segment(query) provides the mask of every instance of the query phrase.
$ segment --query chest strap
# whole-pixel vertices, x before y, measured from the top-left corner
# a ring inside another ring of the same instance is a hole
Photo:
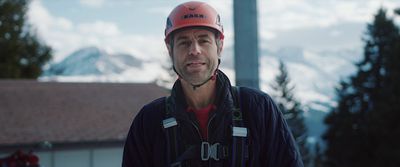
[[[185,160],[189,160],[194,158],[200,154],[202,162],[203,161],[208,161],[211,159],[217,161],[228,158],[228,153],[229,147],[227,146],[221,145],[220,143],[216,143],[212,145],[211,145],[207,142],[202,142],[202,144],[200,145],[192,145],[188,146],[186,150],[169,166],[173,167],[178,166],[182,166],[182,162],[185,162]]]

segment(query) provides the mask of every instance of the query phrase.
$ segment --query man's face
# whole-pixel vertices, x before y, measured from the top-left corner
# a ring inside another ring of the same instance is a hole
[[[181,76],[184,80],[193,84],[201,84],[212,76],[218,65],[219,54],[222,48],[222,43],[218,49],[216,42],[215,34],[209,30],[203,29],[188,29],[176,33],[173,38],[173,47],[172,60],[176,70]]]

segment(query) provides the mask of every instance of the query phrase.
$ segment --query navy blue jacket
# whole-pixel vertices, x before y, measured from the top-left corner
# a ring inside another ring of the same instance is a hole
[[[280,111],[270,97],[266,94],[257,90],[244,87],[241,87],[240,92],[241,109],[244,117],[244,123],[249,132],[249,158],[246,166],[257,167],[302,167],[303,165],[300,155],[292,135]],[[217,88],[215,104],[217,107],[213,112],[211,110],[208,128],[208,139],[203,139],[198,132],[198,123],[195,116],[192,112],[186,112],[187,106],[179,80],[175,84],[171,93],[171,97],[174,111],[171,113],[176,119],[179,125],[179,142],[182,148],[189,145],[199,145],[203,140],[213,144],[217,142],[227,145],[231,144],[232,109],[234,105],[232,95],[230,82],[226,76],[220,71],[218,71],[217,84]],[[135,118],[132,124],[127,137],[124,149],[122,167],[163,167],[167,166],[166,136],[161,122],[165,119],[166,108],[165,97],[156,100],[144,106]],[[205,164],[201,162],[199,154],[197,159],[192,160],[191,166],[224,166],[228,167],[231,160],[229,158],[217,161],[211,160]]]

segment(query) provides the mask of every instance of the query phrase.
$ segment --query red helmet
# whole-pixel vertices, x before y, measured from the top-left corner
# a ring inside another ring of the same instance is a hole
[[[220,34],[220,38],[223,39],[224,37],[223,31],[223,27],[220,21],[220,17],[216,10],[209,5],[203,2],[191,1],[193,2],[187,2],[180,5],[173,9],[173,10],[168,17],[167,20],[165,32],[165,40],[167,40],[169,35],[174,31],[183,28],[187,27],[200,26],[208,27],[217,30]]]

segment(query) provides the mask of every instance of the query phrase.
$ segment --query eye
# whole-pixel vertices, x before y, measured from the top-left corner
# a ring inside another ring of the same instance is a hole
[[[178,46],[189,46],[190,45],[190,41],[180,41],[179,43],[178,41]]]
[[[200,39],[199,42],[201,44],[210,43],[210,40],[206,39]]]

